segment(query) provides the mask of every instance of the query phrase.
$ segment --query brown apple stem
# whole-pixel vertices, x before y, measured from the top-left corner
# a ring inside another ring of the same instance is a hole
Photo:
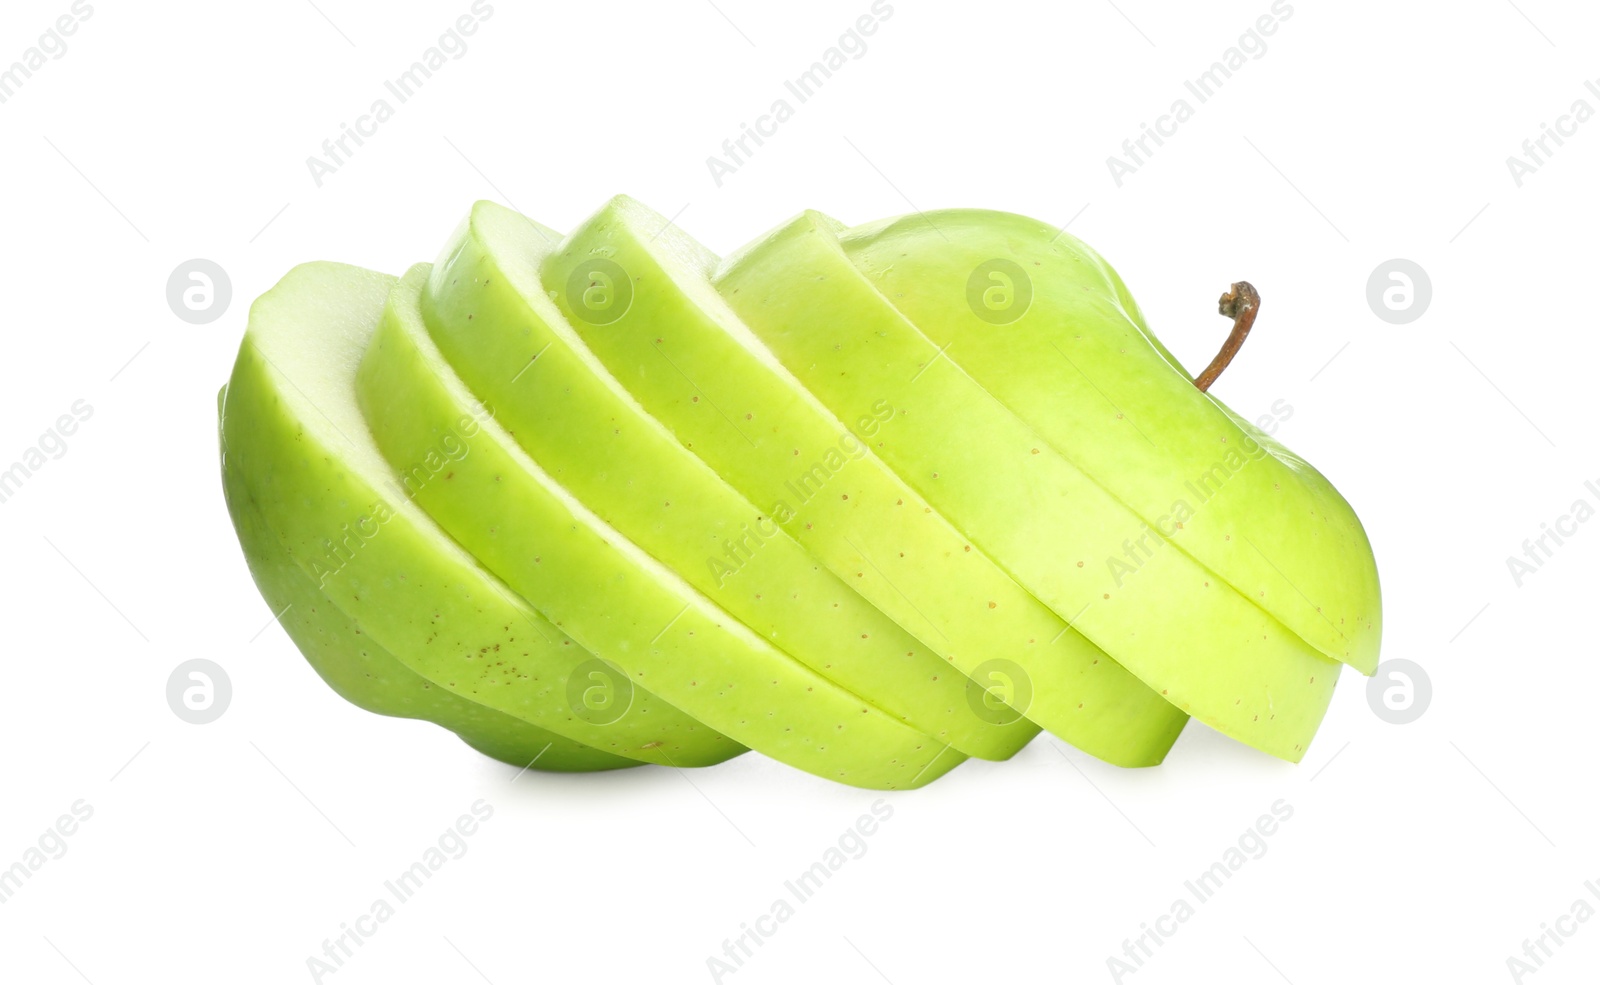
[[[1242,281],[1233,284],[1231,291],[1222,295],[1219,301],[1219,313],[1234,320],[1233,328],[1214,359],[1194,381],[1194,385],[1202,392],[1207,391],[1227,367],[1243,345],[1255,321],[1260,305],[1260,295],[1250,283]]]

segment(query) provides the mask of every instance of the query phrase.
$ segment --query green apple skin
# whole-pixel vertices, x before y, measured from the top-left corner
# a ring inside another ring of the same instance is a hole
[[[477,402],[446,362],[424,327],[420,298],[432,267],[419,264],[395,286],[357,375],[357,394],[378,445],[400,474],[458,434],[466,441],[448,469],[409,490],[447,532],[572,638],[624,672],[637,687],[660,696],[713,728],[783,763],[845,784],[875,789],[902,789],[925,785],[967,757],[816,674],[739,623],[677,575],[606,525],[522,451],[497,420],[486,416],[465,436],[459,422],[473,420]]]
[[[1168,548],[1134,556],[1139,565],[1111,576],[1106,559],[1124,557],[1125,542],[1142,534],[1144,521],[1076,468],[905,319],[849,261],[835,235],[842,227],[823,215],[808,212],[728,260],[714,283],[755,334],[825,405],[848,408],[864,392],[887,394],[904,418],[883,431],[878,453],[980,548],[1005,561],[1008,569],[1026,588],[1173,704],[1225,733],[1287,760],[1302,757],[1328,706],[1340,665],[1319,654],[1246,598],[1180,551]]]
[[[1016,215],[977,210],[950,210],[871,223],[842,235],[844,250],[863,273],[947,358],[1030,425],[1052,446],[1153,526],[1181,500],[1193,506],[1192,516],[1168,540],[1324,654],[1369,675],[1376,669],[1381,631],[1381,599],[1373,550],[1353,509],[1321,474],[1192,384],[1192,375],[1154,338],[1121,278],[1090,247],[1044,223]],[[1028,274],[1032,301],[1020,318],[998,326],[979,317],[968,302],[968,283],[976,267],[997,257],[1011,260]]]
[[[587,350],[540,287],[536,271],[560,235],[492,202],[477,204],[434,266],[422,299],[423,318],[431,338],[474,397],[494,407],[496,418],[535,461],[600,518],[758,634],[823,676],[929,735],[968,754],[996,760],[1010,757],[1036,735],[1039,727],[1019,716],[980,715],[969,698],[970,681],[820,564],[771,518],[734,490],[642,409]]]
[[[370,638],[418,676],[454,693],[604,753],[664,765],[711,765],[741,753],[744,747],[649,694],[634,691],[628,711],[609,723],[578,716],[568,698],[568,682],[593,657],[508,591],[407,499],[371,438],[354,395],[355,372],[396,278],[340,264],[316,263],[297,267],[251,307],[250,324],[227,388],[221,424],[230,465],[295,564]]]
[[[224,450],[223,478],[227,505],[249,569],[270,610],[281,614],[277,620],[314,670],[337,694],[359,708],[382,715],[430,721],[455,733],[472,748],[510,765],[548,772],[590,772],[643,765],[637,761],[605,753],[477,703],[418,675],[364,633],[360,626],[319,591],[315,583],[299,568],[251,499],[238,472],[227,464]]]
[[[1120,766],[1159,764],[1184,724],[1185,714],[1100,651],[1025,590],[876,455],[905,417],[886,391],[857,390],[849,403],[826,409],[754,337],[707,281],[716,259],[652,211],[618,197],[572,234],[544,263],[542,284],[592,351],[647,410],[751,502],[762,505],[819,560],[965,673],[979,676],[993,659],[1014,663],[1032,686],[1027,717],[1083,750]],[[624,314],[598,325],[568,288],[596,256],[618,264],[629,279],[632,298]],[[833,326],[817,323],[816,330],[853,331],[852,313],[840,311]],[[983,434],[950,435],[952,447],[989,440]],[[796,297],[822,286],[795,274]]]

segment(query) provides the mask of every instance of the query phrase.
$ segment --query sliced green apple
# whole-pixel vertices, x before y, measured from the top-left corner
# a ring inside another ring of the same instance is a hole
[[[825,404],[835,409],[852,406],[866,393],[886,395],[902,415],[878,435],[877,452],[934,506],[1040,599],[1176,706],[1241,740],[1293,761],[1301,758],[1325,712],[1340,668],[1179,550],[1153,549],[1123,561],[1128,545],[1147,537],[1143,520],[1087,477],[916,330],[849,262],[834,234],[840,226],[818,213],[806,213],[729,259],[714,281],[754,334]]]
[[[1321,474],[1191,384],[1192,377],[1153,336],[1117,274],[1089,246],[1035,219],[990,211],[950,210],[871,223],[843,234],[842,247],[861,272],[951,361],[1036,430],[1040,437],[1153,526],[1187,506],[1181,531],[1163,535],[1174,551],[1188,554],[1324,654],[1370,675],[1376,667],[1381,631],[1380,589],[1371,546],[1353,510]],[[971,299],[974,272],[993,269],[999,261],[1025,273],[1013,288],[1031,295],[1000,323]]]
[[[584,772],[639,766],[641,762],[605,753],[470,700],[415,673],[362,631],[361,627],[318,590],[314,581],[296,564],[251,499],[237,470],[227,464],[224,452],[224,485],[229,510],[252,576],[271,610],[280,614],[277,620],[316,672],[336,693],[358,707],[382,715],[431,721],[455,733],[474,749],[508,764],[551,772]]]
[[[423,318],[430,335],[469,391],[495,408],[495,415],[527,453],[600,518],[750,628],[823,676],[964,753],[991,759],[1007,759],[1037,734],[1038,727],[1018,715],[997,715],[969,695],[970,681],[814,559],[779,523],[734,490],[640,407],[586,348],[539,286],[536,271],[560,235],[492,202],[479,202],[441,255],[422,297]]]
[[[1032,699],[1016,701],[1032,720],[1091,754],[1123,766],[1159,763],[1183,726],[1184,715],[1084,638],[1031,595],[888,467],[876,452],[904,416],[887,391],[858,390],[850,402],[826,409],[747,329],[706,280],[717,259],[652,211],[618,197],[571,235],[543,262],[542,284],[593,353],[653,416],[751,502],[761,505],[815,557],[965,673],[983,679],[996,662],[1016,669]],[[854,332],[851,312],[839,310],[816,331]],[[976,433],[950,436],[952,448],[989,439]],[[818,286],[794,273],[795,298]],[[1039,498],[1057,495],[1043,487],[1031,487]]]
[[[620,669],[642,690],[656,694],[722,732],[779,761],[843,783],[872,788],[908,788],[926,784],[963,761],[965,756],[817,674],[743,625],[592,512],[523,451],[454,374],[423,326],[421,295],[431,267],[419,264],[395,286],[357,374],[356,394],[379,447],[396,470],[410,481],[410,493],[446,531],[572,638]],[[460,449],[443,468],[421,473],[411,466],[453,446]]]
[[[606,753],[666,765],[708,765],[743,752],[738,744],[650,694],[636,693],[621,717],[580,715],[568,695],[594,658],[495,580],[406,498],[373,441],[353,394],[356,371],[395,278],[339,264],[318,263],[299,266],[255,303],[222,409],[222,427],[230,463],[295,563],[371,639],[419,676],[477,702]]]

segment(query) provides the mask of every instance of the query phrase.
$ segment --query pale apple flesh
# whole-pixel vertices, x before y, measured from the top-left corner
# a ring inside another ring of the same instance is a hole
[[[442,253],[422,295],[421,306],[427,333],[473,396],[494,407],[496,418],[529,456],[602,520],[762,637],[824,677],[933,737],[971,755],[1003,760],[1027,744],[1039,729],[1023,717],[980,714],[967,694],[971,681],[814,559],[778,522],[733,489],[642,408],[587,349],[540,287],[536,271],[560,235],[494,203],[479,203]]]
[[[1373,674],[1381,635],[1381,602],[1372,548],[1355,513],[1324,476],[1191,384],[1192,376],[1153,338],[1124,284],[1090,247],[1049,225],[1021,216],[977,210],[950,210],[868,224],[842,234],[843,249],[871,283],[944,354],[1100,486],[1129,506],[1176,550],[1203,565],[1325,656]],[[998,327],[978,317],[966,299],[972,271],[997,258],[1008,258],[1026,273],[1032,301],[1017,319]],[[1189,507],[1180,532],[1168,521],[1181,504]]]
[[[1153,334],[1118,274],[1087,246],[1034,219],[973,210],[926,213],[852,228],[807,212],[722,261],[657,213],[619,196],[566,237],[503,208],[480,202],[439,257],[399,278],[327,262],[298,267],[259,300],[219,409],[225,494],[257,586],[318,674],[361,708],[439,722],[491,757],[545,771],[714,765],[752,748],[810,774],[873,790],[919,788],[973,756],[1004,760],[1043,729],[1112,764],[1161,763],[1190,715],[1269,754],[1300,761],[1326,712],[1342,663],[1371,674],[1378,657],[1382,610],[1372,548],[1354,512],[1324,476],[1203,390]]]
[[[410,501],[374,443],[354,397],[355,372],[396,278],[339,264],[318,263],[299,266],[257,301],[222,407],[222,427],[230,465],[292,560],[367,636],[418,675],[454,693],[606,753],[663,765],[709,765],[739,754],[744,747],[648,693],[636,693],[627,712],[614,721],[591,721],[577,714],[568,697],[569,679],[594,658],[489,574]]]
[[[547,772],[586,772],[638,766],[640,762],[600,751],[468,699],[415,673],[362,631],[361,626],[329,600],[291,558],[253,502],[236,470],[227,464],[224,450],[224,486],[234,526],[253,578],[278,623],[329,687],[351,704],[377,714],[430,721],[453,732],[474,749],[513,766]]]
[[[879,789],[905,789],[925,785],[967,757],[819,675],[763,639],[605,523],[522,451],[500,423],[484,414],[470,434],[459,423],[473,417],[478,402],[442,357],[423,324],[421,297],[431,267],[419,264],[395,286],[357,374],[356,389],[362,410],[384,455],[399,472],[455,433],[465,447],[445,473],[416,487],[413,494],[440,526],[572,639],[621,670],[638,688],[661,697],[719,732],[790,766],[846,784]]]
[[[983,550],[1006,561],[1008,571],[1030,591],[1174,705],[1239,739],[1289,760],[1301,759],[1326,710],[1340,666],[1318,653],[1217,576],[1176,549],[1154,549],[1133,556],[1137,567],[1108,573],[1107,558],[1122,558],[1125,543],[1145,536],[1146,522],[1084,474],[905,318],[851,265],[836,237],[842,226],[812,212],[785,225],[728,261],[715,283],[756,336],[827,406],[848,407],[863,393],[884,393],[903,415],[880,435],[879,454]]]
[[[542,282],[591,350],[641,404],[685,445],[755,504],[761,504],[818,559],[967,674],[979,674],[996,659],[1020,669],[1032,692],[1022,710],[1034,721],[1095,756],[1127,767],[1159,763],[1182,728],[1185,715],[1069,626],[1070,617],[1052,613],[878,455],[905,418],[886,391],[857,389],[848,401],[826,408],[750,332],[707,281],[717,260],[656,214],[628,199],[615,199],[572,234],[544,262]],[[568,287],[593,257],[605,257],[627,273],[633,296],[626,312],[599,325],[588,319]],[[853,312],[838,311],[835,324],[816,323],[817,330],[851,331]],[[796,273],[794,290],[800,294],[823,286]],[[952,435],[952,448],[987,437]]]

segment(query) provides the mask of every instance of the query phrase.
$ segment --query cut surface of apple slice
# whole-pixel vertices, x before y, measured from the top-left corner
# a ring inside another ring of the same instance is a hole
[[[315,671],[333,691],[357,707],[382,715],[430,721],[451,731],[476,750],[508,764],[547,772],[585,772],[639,766],[641,762],[602,752],[473,701],[417,675],[361,630],[360,626],[317,590],[316,584],[298,567],[250,498],[236,470],[228,466],[224,452],[224,486],[230,514],[252,577],[278,622]]]
[[[744,747],[657,698],[636,690],[618,717],[581,715],[568,695],[595,659],[485,571],[407,498],[375,446],[353,393],[356,370],[396,278],[340,264],[316,263],[299,266],[257,301],[222,406],[222,428],[229,459],[265,520],[315,587],[405,667],[440,687],[605,753],[665,765],[709,765],[738,755]],[[424,466],[449,465],[448,449]]]
[[[990,759],[1007,759],[1036,735],[1039,727],[1018,715],[999,714],[971,692],[973,682],[912,636],[809,554],[776,520],[739,494],[644,411],[587,349],[540,287],[536,271],[560,235],[492,202],[477,204],[436,263],[423,294],[421,311],[430,336],[474,397],[494,407],[496,418],[534,460],[587,508],[751,629],[823,676],[963,753]]]
[[[943,354],[1109,492],[1134,509],[1170,545],[1160,548],[1190,555],[1319,651],[1370,676],[1376,668],[1381,632],[1381,600],[1371,546],[1352,508],[1320,473],[1191,384],[1191,375],[1157,342],[1119,277],[1091,248],[1049,225],[1021,216],[981,210],[949,210],[870,223],[842,234],[843,248],[857,267]],[[1010,309],[985,309],[980,284],[1012,293]],[[1009,287],[993,277],[998,273],[1015,281]]]
[[[875,454],[903,414],[886,392],[857,391],[849,404],[825,409],[744,326],[707,280],[717,259],[655,213],[626,198],[617,198],[579,228],[543,263],[542,284],[595,355],[654,417],[749,500],[761,506],[828,567],[964,672],[981,680],[998,665],[1028,693],[1007,695],[1034,721],[1094,756],[1128,767],[1160,762],[1181,729],[1186,716],[1085,639],[1013,580]],[[595,270],[605,270],[619,294],[594,296]],[[816,330],[852,331],[851,312],[834,311],[837,322]],[[795,274],[794,292],[800,297],[817,285]],[[951,435],[952,442],[988,440],[981,434]]]
[[[728,736],[789,765],[845,784],[897,790],[924,785],[960,763],[966,756],[819,675],[756,634],[603,521],[528,456],[460,381],[430,338],[423,323],[421,297],[431,267],[419,264],[395,286],[357,375],[357,395],[378,446],[399,474],[419,478],[408,490],[440,525],[561,630],[624,673],[639,689],[656,694]],[[421,477],[409,463],[425,461],[433,450],[459,443],[460,451],[442,471]]]
[[[834,236],[839,224],[810,212],[781,227],[726,262],[715,284],[755,334],[825,405],[848,408],[865,393],[884,394],[902,415],[879,433],[878,454],[979,546],[999,559],[1017,580],[1170,702],[1228,734],[1282,758],[1299,760],[1327,709],[1339,668],[1182,551],[1156,547],[1130,556],[1125,569],[1108,570],[1106,558],[1124,559],[1128,546],[1146,537],[1144,520],[1086,476],[917,330],[851,264]]]

